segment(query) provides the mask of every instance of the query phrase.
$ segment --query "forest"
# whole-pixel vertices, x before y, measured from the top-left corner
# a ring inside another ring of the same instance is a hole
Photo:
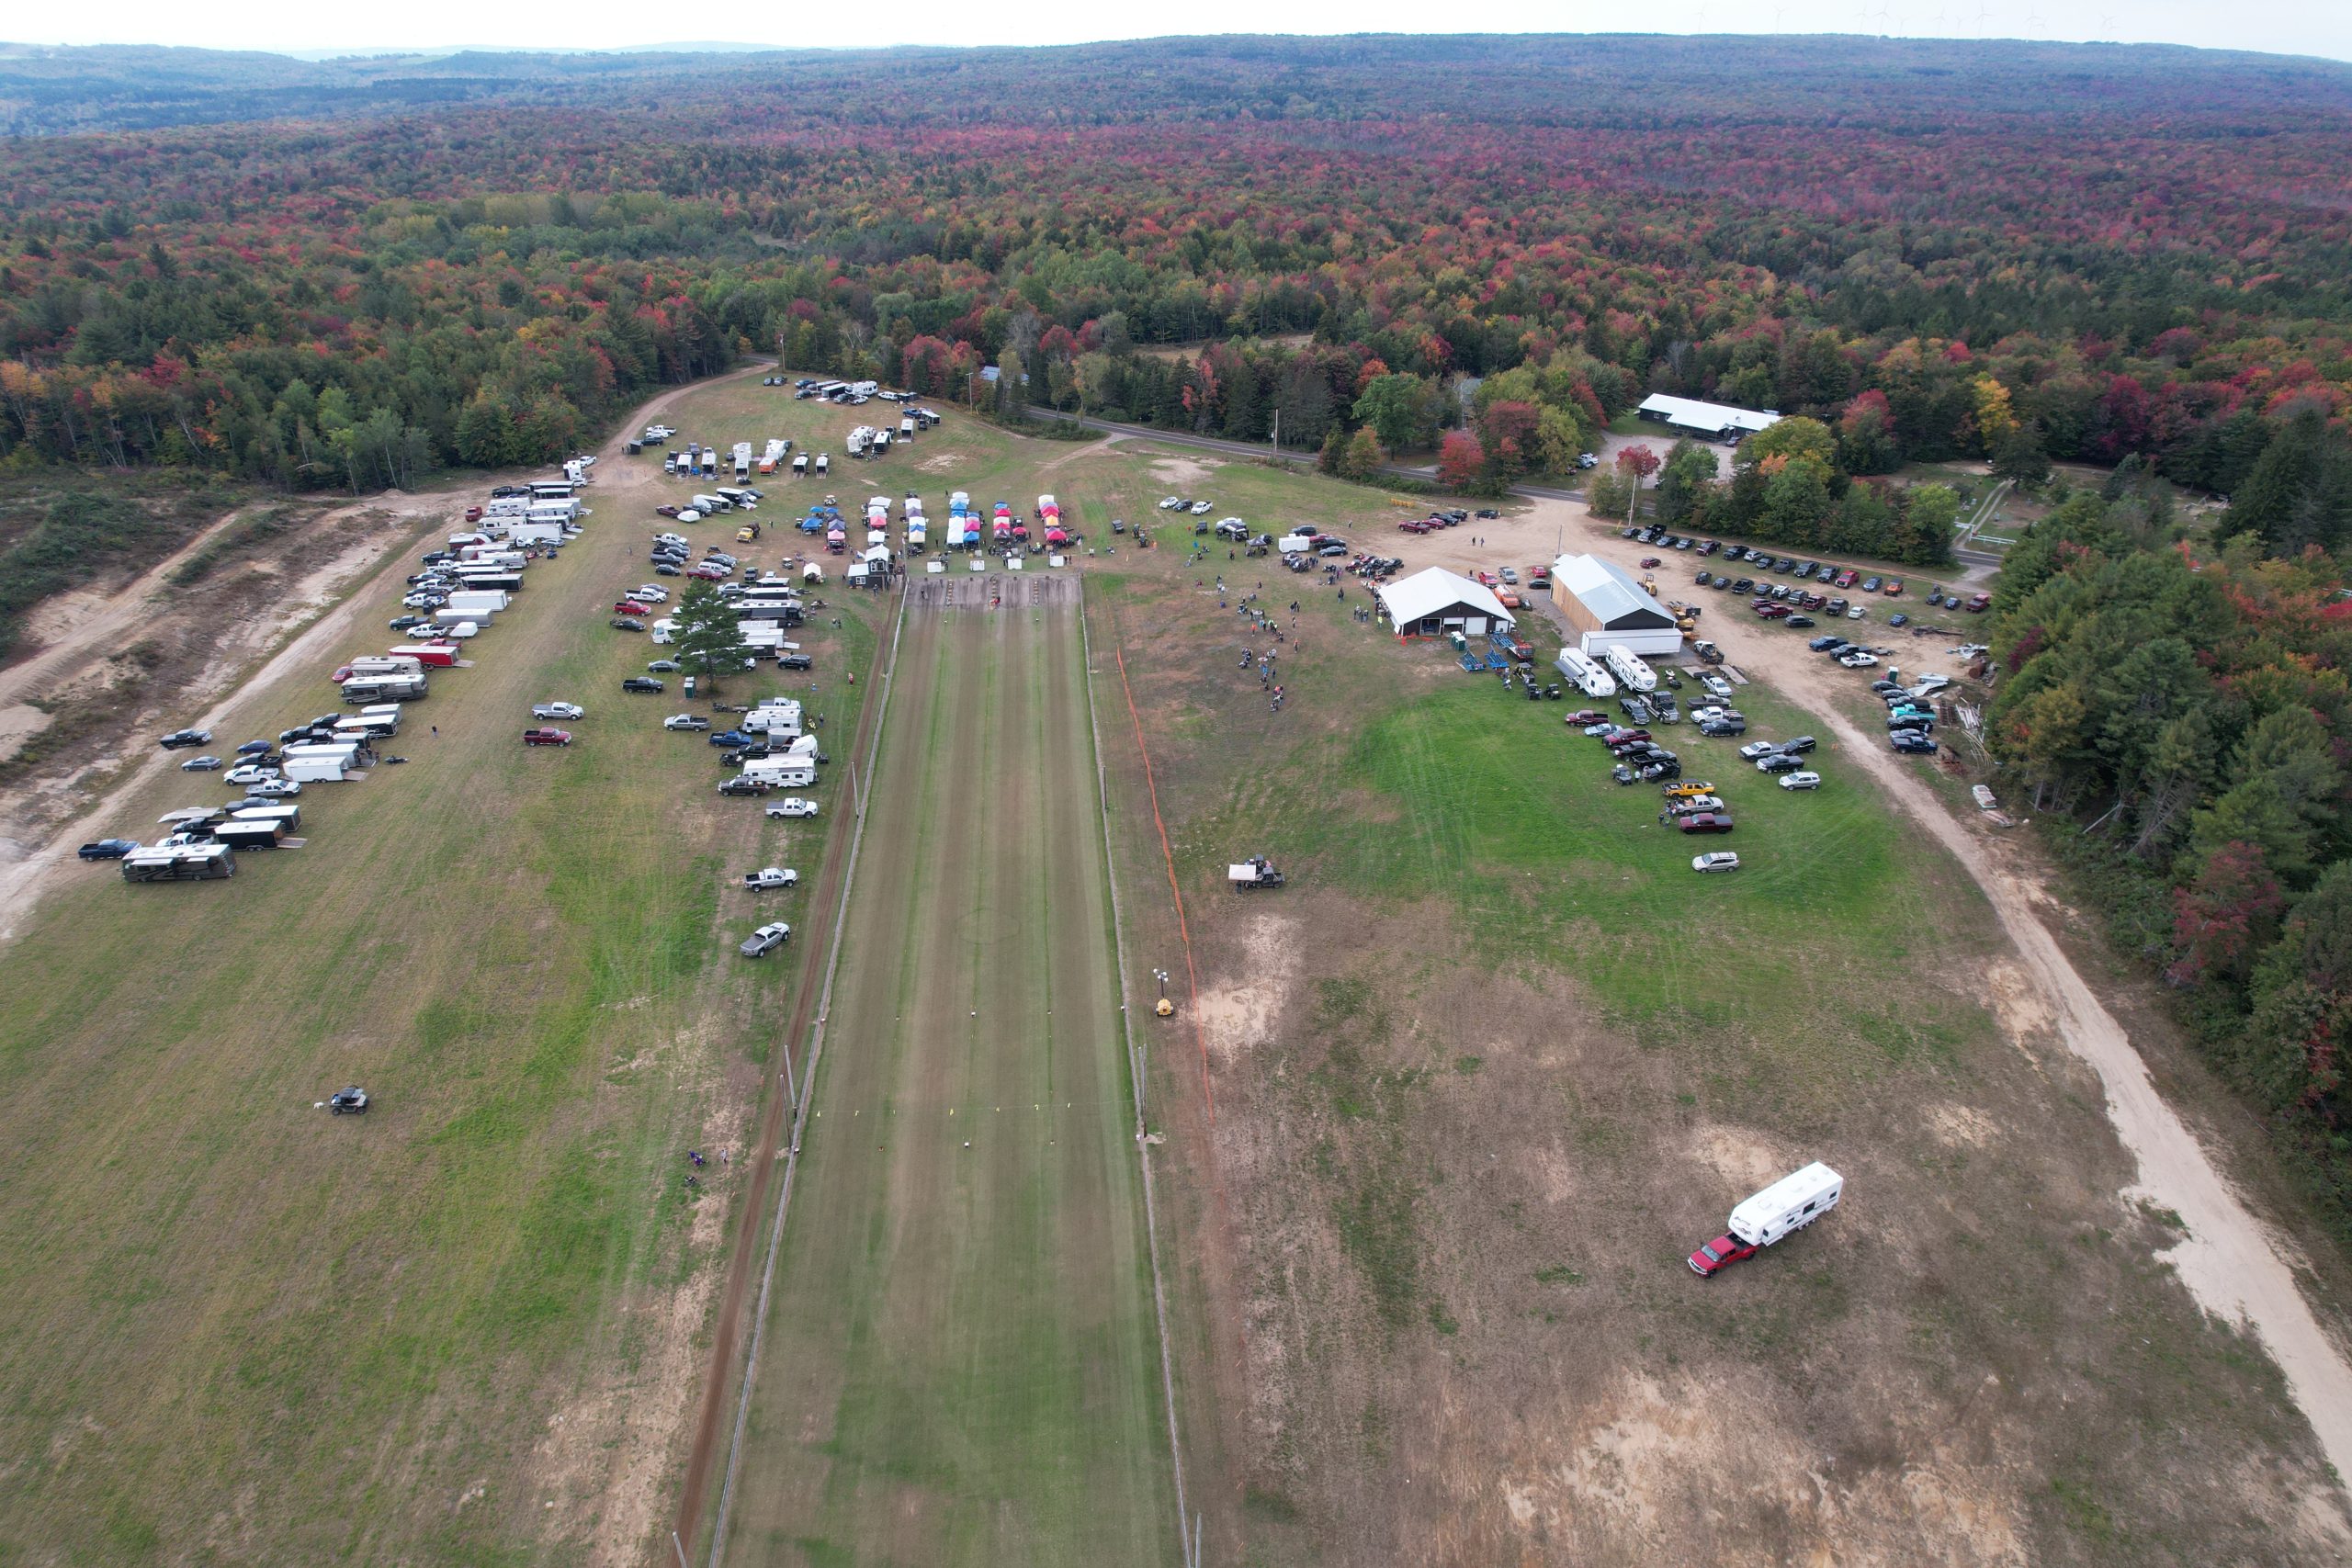
[[[2309,61],[2138,47],[1739,39],[1242,39],[1019,50],[299,62],[197,51],[0,51],[0,468],[174,469],[288,491],[405,487],[441,468],[537,462],[572,449],[642,393],[770,352],[796,369],[861,375],[1020,421],[1039,405],[1316,451],[1331,472],[1362,476],[1395,455],[1434,459],[1450,488],[1491,494],[1521,479],[1561,478],[1650,391],[1702,397],[1795,415],[1744,447],[1727,482],[1704,447],[1654,453],[1655,471],[1595,476],[1597,503],[1644,480],[1661,516],[1792,547],[1926,563],[1950,558],[1951,490],[1887,481],[1907,464],[1973,462],[2058,496],[2000,577],[1989,743],[2097,888],[2125,946],[2164,973],[2216,1057],[2352,1213],[2352,1136],[2341,1052],[2352,1036],[2352,705],[2345,562],[2352,543],[2352,207],[2343,199],[2352,68]],[[2229,500],[2217,530],[2173,515],[2178,487]],[[2095,465],[2106,482],[2072,491],[2052,464]]]

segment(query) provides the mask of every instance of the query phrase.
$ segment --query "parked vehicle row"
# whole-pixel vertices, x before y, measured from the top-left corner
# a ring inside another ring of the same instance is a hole
[[[211,731],[191,728],[173,730],[159,739],[164,750],[199,750],[179,765],[186,774],[215,773],[239,797],[221,807],[184,807],[161,819],[168,833],[153,845],[117,837],[80,846],[81,859],[118,861],[128,882],[211,880],[234,874],[237,852],[297,845],[306,787],[356,778],[374,765],[403,763],[387,746],[401,732],[405,706],[430,694],[430,671],[464,667],[460,650],[513,604],[529,564],[579,536],[585,511],[577,498],[596,459],[583,455],[562,465],[562,478],[495,487],[484,503],[465,508],[465,526],[425,555],[403,586],[402,609],[389,624],[404,640],[382,653],[355,654],[330,672],[346,705],[279,731],[275,740],[253,738],[219,755],[201,750],[214,741]],[[570,732],[536,724],[522,736],[527,746],[569,745]],[[576,706],[554,703],[535,710],[534,718],[579,716]]]

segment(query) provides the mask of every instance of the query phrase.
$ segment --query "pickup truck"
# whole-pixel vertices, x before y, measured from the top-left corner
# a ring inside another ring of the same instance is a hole
[[[664,728],[673,731],[708,731],[711,728],[711,721],[700,716],[690,714],[680,714],[670,716],[664,720]]]
[[[524,730],[522,737],[523,742],[527,746],[542,746],[546,745],[569,746],[572,738],[569,732],[557,728],[536,728]]]
[[[797,870],[772,866],[759,871],[743,873],[742,885],[747,890],[760,891],[792,888],[797,885]]]

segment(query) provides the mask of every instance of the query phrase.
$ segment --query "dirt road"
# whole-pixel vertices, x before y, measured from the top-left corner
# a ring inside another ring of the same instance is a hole
[[[2064,1041],[2099,1075],[2116,1133],[2139,1164],[2140,1180],[2130,1194],[2182,1217],[2188,1237],[2167,1255],[2199,1303],[2216,1315],[2250,1325],[2280,1366],[2291,1393],[2339,1474],[2352,1476],[2352,1367],[2310,1306],[2298,1283],[2290,1245],[2247,1210],[2176,1111],[2162,1099],[2124,1029],[2097,998],[2050,931],[2038,880],[2044,874],[2025,847],[2002,841],[1988,829],[1958,820],[1924,778],[1919,761],[1897,754],[1843,714],[1840,705],[1879,671],[1849,671],[1805,649],[1805,637],[1745,617],[1740,602],[1714,594],[1701,629],[1724,649],[1731,663],[1807,707],[1832,739],[1823,770],[1859,766],[1967,869],[1986,896]],[[1909,672],[1947,665],[1940,639],[1910,639],[1879,626],[1884,640],[1906,644],[1895,660]],[[1644,549],[1587,525],[1581,547],[1633,569]]]

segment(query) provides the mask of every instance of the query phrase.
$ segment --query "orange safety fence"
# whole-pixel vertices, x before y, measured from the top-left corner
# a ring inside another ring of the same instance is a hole
[[[1170,843],[1158,803],[1156,778],[1128,679],[1122,649],[1114,639],[1113,647],[1139,752],[1142,759],[1155,827],[1160,841],[1183,947],[1188,986],[1188,1011],[1200,1059],[1204,1103],[1209,1126],[1215,1127],[1215,1109],[1208,1058],[1198,1001],[1197,975],[1184,908]]]

